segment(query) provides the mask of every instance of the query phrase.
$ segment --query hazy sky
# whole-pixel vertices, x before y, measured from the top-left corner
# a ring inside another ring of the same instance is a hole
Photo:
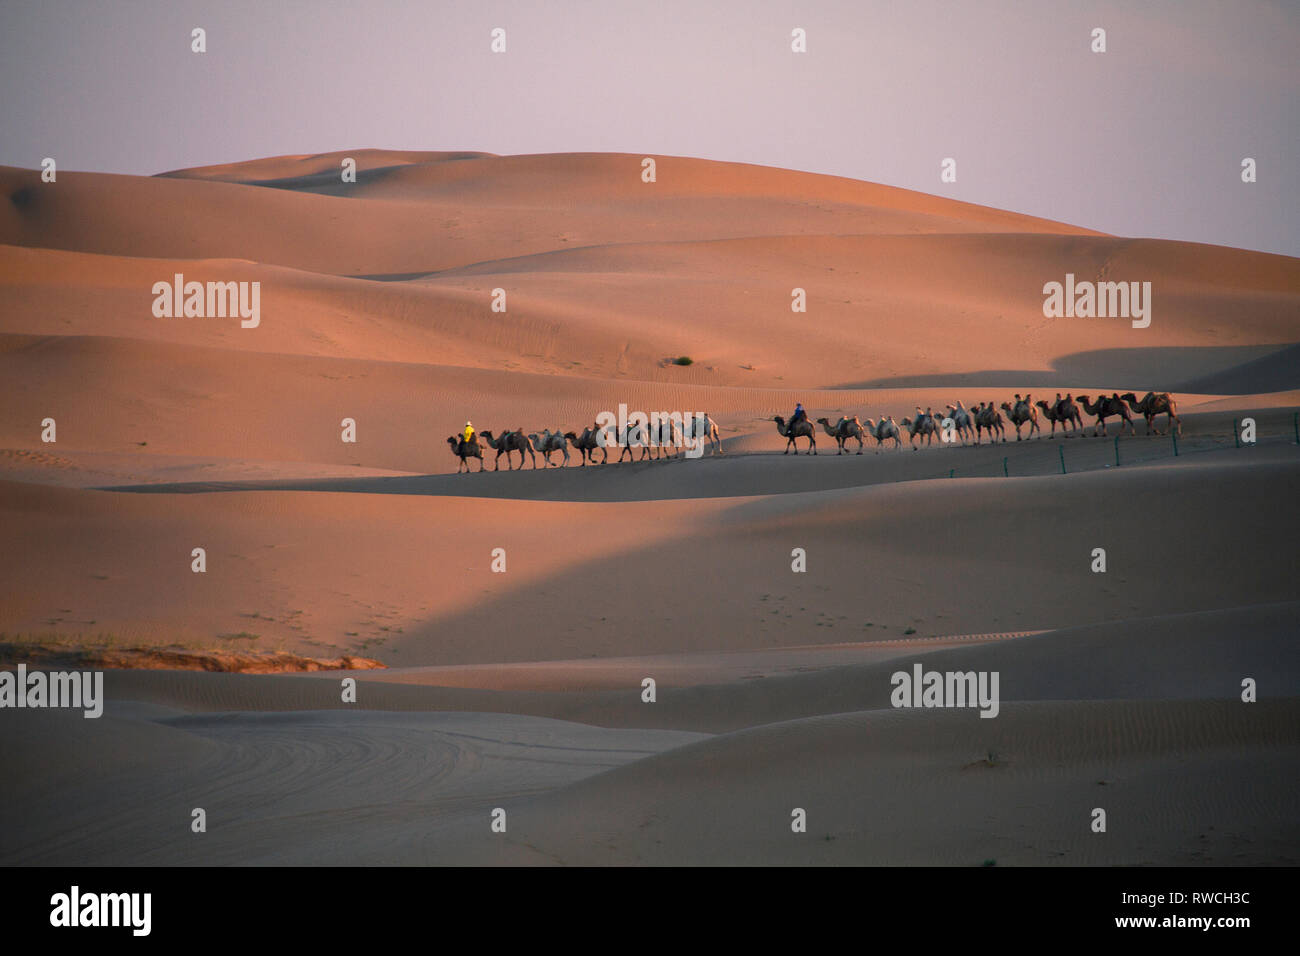
[[[0,0],[0,164],[35,168],[49,155],[64,169],[144,174],[271,155],[369,147],[482,150],[499,153],[614,151],[732,160],[835,174],[905,187],[1129,235],[1194,240],[1300,256],[1300,192],[1296,180],[1300,126],[1300,0],[1022,0],[847,0],[840,2],[665,0],[280,1],[276,0]],[[807,31],[808,53],[791,53],[790,33],[797,26]],[[190,53],[190,30],[207,30],[208,53]],[[490,30],[507,30],[507,53],[490,53]],[[940,183],[940,161],[957,159],[957,183]],[[1108,53],[1090,52],[1092,28],[1106,29]],[[1258,183],[1241,183],[1242,158],[1257,160]]]

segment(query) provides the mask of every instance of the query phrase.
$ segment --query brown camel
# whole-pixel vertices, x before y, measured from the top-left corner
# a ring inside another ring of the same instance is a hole
[[[460,460],[458,474],[462,472],[469,473],[468,458],[477,458],[480,464],[479,472],[483,472],[484,466],[482,451],[476,439],[472,438],[468,443],[454,436],[449,436],[447,440],[453,454],[457,455]]]
[[[607,463],[608,452],[604,444],[599,437],[600,433],[599,429],[593,426],[584,427],[582,434],[578,435],[571,431],[564,434],[574,447],[578,449],[582,455],[582,468],[587,464],[589,458],[594,464],[594,451],[599,448],[602,453],[602,465]]]
[[[1072,430],[1082,431],[1082,422],[1078,409],[1071,396],[1062,397],[1057,392],[1056,401],[1050,404],[1044,399],[1034,403],[1043,410],[1045,418],[1051,423],[1052,429],[1050,437],[1054,437],[1057,424],[1061,425],[1064,438],[1070,437],[1067,426]]]
[[[834,426],[830,425],[828,418],[823,417],[816,420],[817,423],[822,425],[827,434],[836,440],[838,448],[837,454],[843,454],[847,440],[854,438],[859,442],[859,455],[863,454],[863,427],[857,415],[852,417],[841,417]]]
[[[791,428],[787,428],[785,420],[782,416],[774,416],[773,420],[780,435],[787,438],[787,445],[783,454],[788,454],[792,446],[797,456],[799,454],[796,441],[797,438],[807,438],[810,443],[809,454],[817,455],[816,449],[815,430],[812,423],[805,419],[800,421]]]
[[[499,469],[499,459],[503,453],[507,456],[508,470],[512,470],[512,460],[510,456],[511,452],[519,452],[521,457],[521,470],[523,466],[525,451],[531,457],[533,469],[536,465],[534,449],[529,438],[523,434],[522,429],[517,429],[503,433],[499,438],[494,437],[491,431],[484,430],[480,434],[489,446],[497,452],[494,462],[494,471]]]
[[[615,435],[615,443],[620,445],[622,450],[617,463],[622,463],[625,455],[634,461],[633,448],[641,448],[640,461],[645,461],[651,454],[649,427],[639,422],[635,423],[629,422],[621,437],[621,442]]]
[[[1147,427],[1147,433],[1164,434],[1160,430],[1154,428],[1154,421],[1157,415],[1164,414],[1168,415],[1167,428],[1176,428],[1176,433],[1181,435],[1181,421],[1177,414],[1176,402],[1172,399],[1169,393],[1155,393],[1149,391],[1139,402],[1134,393],[1130,392],[1120,396],[1136,412],[1143,414]]]
[[[1099,431],[1104,437],[1107,433],[1105,418],[1119,416],[1122,420],[1120,426],[1120,431],[1122,435],[1124,424],[1127,424],[1131,432],[1135,435],[1135,429],[1127,407],[1117,393],[1111,397],[1099,396],[1097,402],[1093,404],[1088,395],[1080,395],[1078,400],[1085,412],[1097,417],[1097,424],[1093,431],[1095,436]]]
[[[917,414],[915,419],[908,417],[903,418],[898,425],[909,430],[909,442],[914,450],[918,450],[914,442],[919,434],[925,444],[932,444],[934,435],[937,430],[937,424],[932,414],[928,411],[923,412],[918,405],[916,409]]]

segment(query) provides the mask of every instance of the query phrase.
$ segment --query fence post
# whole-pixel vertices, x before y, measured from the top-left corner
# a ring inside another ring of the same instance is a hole
[[[1240,449],[1240,437],[1239,420],[1234,418],[1233,425],[1234,439],[1235,447]]]
[[[1120,435],[1117,435],[1114,440],[1114,450],[1116,467],[1119,467],[1121,463],[1120,461],[1119,450]]]
[[[1009,477],[1008,466],[1008,458],[1004,457],[1003,463],[1004,467],[1004,477]]]
[[[1295,413],[1293,416],[1293,427],[1295,432],[1296,444],[1300,446],[1300,413]]]
[[[1063,451],[1063,445],[1058,445],[1058,451],[1060,459],[1061,471],[1063,475],[1067,473],[1066,468]]]
[[[1179,454],[1178,447],[1177,435],[1173,428],[1170,429],[1173,442],[1173,449],[1174,455],[1176,458]]]
[[[955,471],[955,467],[954,469],[950,469],[949,479],[950,477],[950,479],[954,477]]]

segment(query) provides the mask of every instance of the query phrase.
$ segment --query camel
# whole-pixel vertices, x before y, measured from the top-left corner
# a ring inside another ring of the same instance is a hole
[[[864,426],[868,434],[872,435],[877,440],[877,449],[887,440],[892,438],[896,449],[901,449],[900,429],[891,416],[887,418],[882,418],[878,425],[871,418],[867,418]]]
[[[909,442],[914,450],[918,450],[915,444],[916,437],[920,435],[925,443],[932,444],[934,435],[937,430],[937,425],[933,416],[929,411],[923,412],[918,405],[916,409],[917,414],[916,418],[905,417],[899,424],[909,430]]]
[[[1072,437],[1066,426],[1075,431],[1082,431],[1082,421],[1078,409],[1073,400],[1072,396],[1068,395],[1063,399],[1057,392],[1056,401],[1050,404],[1045,400],[1039,400],[1035,404],[1043,410],[1044,416],[1052,425],[1050,437],[1054,438],[1056,426],[1060,423],[1064,438]]]
[[[947,417],[952,419],[956,431],[964,446],[967,437],[974,431],[972,416],[959,399],[955,406],[951,404],[947,405]]]
[[[639,460],[643,461],[650,457],[651,449],[648,427],[639,423],[635,424],[629,423],[624,430],[621,442],[616,435],[615,442],[623,449],[617,462],[622,463],[624,456],[631,456],[633,448],[641,448],[641,455]]]
[[[529,438],[537,452],[543,455],[548,467],[554,464],[551,460],[551,454],[557,451],[563,455],[563,464],[558,467],[568,467],[570,456],[567,443],[564,434],[558,431],[552,432],[548,429],[544,429],[540,435],[536,433],[529,433]]]
[[[587,464],[589,458],[594,464],[594,452],[598,447],[602,452],[602,465],[606,463],[608,454],[604,441],[600,438],[600,432],[595,426],[587,426],[580,436],[571,431],[564,433],[569,442],[582,453],[582,468]]]
[[[1030,400],[1032,395],[1026,394],[1023,400],[1018,392],[1015,396],[1016,401],[1014,406],[1004,401],[1000,406],[1007,414],[1007,419],[1016,427],[1017,441],[1021,440],[1020,430],[1022,425],[1029,424],[1029,438],[1036,431],[1041,435],[1041,430],[1038,424],[1037,411]]]
[[[1155,393],[1149,391],[1139,402],[1134,393],[1130,392],[1120,396],[1136,412],[1143,414],[1147,427],[1147,433],[1164,434],[1160,430],[1154,428],[1154,420],[1158,414],[1167,414],[1167,428],[1176,428],[1176,433],[1181,435],[1181,421],[1177,414],[1176,402],[1172,399],[1169,393]]]
[[[449,436],[447,440],[453,454],[457,455],[460,460],[460,464],[458,468],[458,475],[463,470],[469,474],[468,458],[477,458],[480,464],[479,473],[484,470],[484,465],[482,451],[476,439],[472,438],[468,443],[454,436]]]
[[[654,459],[675,457],[679,448],[684,447],[684,440],[682,436],[682,430],[667,416],[662,416],[657,424],[649,425],[650,445],[650,456]]]
[[[815,430],[812,423],[805,419],[799,422],[791,428],[787,428],[785,420],[782,416],[774,416],[773,420],[780,435],[787,438],[787,445],[783,454],[787,454],[793,445],[796,456],[798,453],[796,439],[801,437],[806,438],[810,441],[810,447],[809,454],[816,455]]]
[[[1079,395],[1079,402],[1087,413],[1097,417],[1097,424],[1093,431],[1095,436],[1099,431],[1104,437],[1107,433],[1106,417],[1119,416],[1122,420],[1119,428],[1122,435],[1124,423],[1128,425],[1131,431],[1135,436],[1135,428],[1125,402],[1116,393],[1112,397],[1100,396],[1094,405],[1088,395]]]
[[[1001,413],[991,401],[987,403],[981,402],[974,412],[974,416],[976,425],[977,445],[981,443],[982,431],[989,430],[991,443],[996,441],[995,436],[1000,435],[1002,442],[1006,441],[1004,424]]]
[[[523,466],[525,451],[531,457],[533,469],[536,468],[534,448],[528,437],[523,434],[522,429],[504,432],[499,438],[494,437],[490,431],[484,430],[480,434],[490,447],[496,450],[497,454],[494,460],[494,471],[499,470],[499,459],[502,454],[506,454],[509,471],[513,469],[510,453],[517,451],[521,456],[521,470]]]
[[[858,416],[849,417],[841,417],[833,427],[827,417],[816,419],[817,423],[822,425],[827,434],[836,440],[838,448],[837,454],[843,454],[847,440],[854,438],[859,442],[858,456],[862,454],[864,431]]]
[[[692,419],[692,433],[688,438],[705,441],[715,454],[723,454],[718,425],[711,418],[707,413],[703,413],[702,417],[698,415]]]

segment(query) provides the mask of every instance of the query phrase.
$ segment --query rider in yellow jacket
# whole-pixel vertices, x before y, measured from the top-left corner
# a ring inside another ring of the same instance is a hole
[[[463,433],[463,441],[467,444],[473,439],[475,432],[471,422],[467,421]]]

